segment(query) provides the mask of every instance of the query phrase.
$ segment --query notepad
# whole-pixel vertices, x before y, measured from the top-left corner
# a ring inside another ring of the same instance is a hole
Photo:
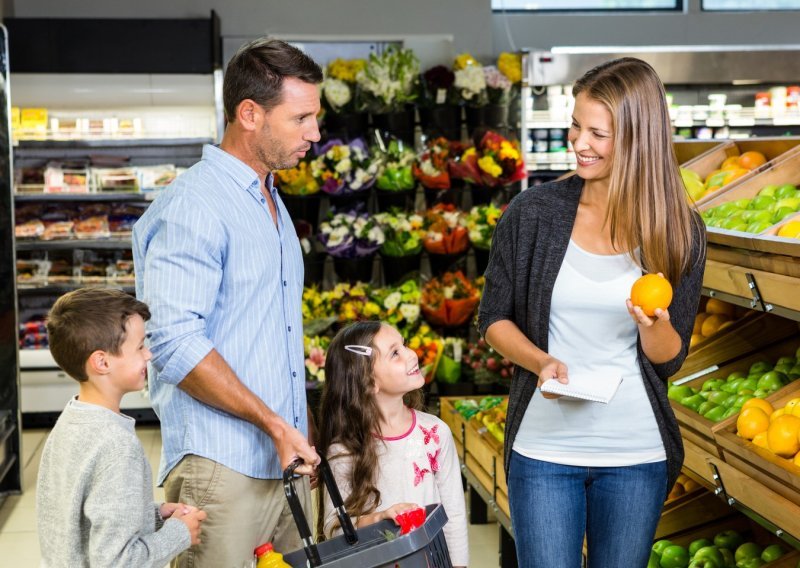
[[[572,373],[568,375],[569,383],[563,384],[554,379],[550,379],[544,382],[541,387],[541,392],[556,394],[567,397],[607,404],[615,395],[622,381],[622,376],[599,375],[592,373]]]

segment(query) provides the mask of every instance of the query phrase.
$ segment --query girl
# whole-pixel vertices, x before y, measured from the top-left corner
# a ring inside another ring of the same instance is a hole
[[[395,517],[405,510],[442,502],[448,517],[444,532],[453,566],[466,566],[468,562],[467,532],[464,497],[458,460],[451,433],[446,425],[435,416],[419,411],[422,400],[420,389],[424,383],[415,352],[404,346],[403,338],[396,329],[388,325],[370,321],[356,323],[340,331],[330,344],[326,358],[326,379],[320,412],[321,422],[317,450],[327,457],[348,512],[357,528]],[[329,537],[337,528],[336,517],[323,486],[319,487],[317,533]]]
[[[689,206],[673,149],[671,127],[663,86],[652,67],[639,59],[625,58],[603,64],[587,72],[572,88],[576,100],[569,137],[577,159],[576,175],[526,191],[512,201],[496,228],[479,316],[479,330],[491,346],[515,363],[507,417],[505,453],[510,505],[518,556],[523,566],[580,567],[584,533],[588,541],[588,566],[608,568],[646,565],[663,502],[681,467],[683,454],[680,432],[667,399],[666,379],[680,368],[687,352],[703,278],[706,239],[702,222]],[[588,374],[596,381],[624,378],[610,404],[569,400],[542,394],[538,387],[550,377],[567,384],[570,374]],[[673,305],[649,317],[628,298],[633,282],[645,272],[660,272],[673,284]]]

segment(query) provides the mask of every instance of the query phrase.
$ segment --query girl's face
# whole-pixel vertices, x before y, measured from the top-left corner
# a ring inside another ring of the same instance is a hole
[[[604,104],[589,97],[584,93],[580,93],[576,98],[572,121],[567,140],[572,144],[577,160],[577,167],[576,172],[582,179],[597,181],[606,180],[610,177],[613,157],[613,127],[612,116]]]
[[[395,328],[383,324],[372,342],[375,349],[375,360],[373,369],[376,393],[392,396],[401,396],[420,388],[424,385],[424,378],[419,369],[418,358],[415,352],[405,346],[403,338]]]

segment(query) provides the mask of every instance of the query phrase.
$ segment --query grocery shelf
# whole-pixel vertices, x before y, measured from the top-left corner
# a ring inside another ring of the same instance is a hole
[[[18,203],[37,202],[112,202],[116,203],[127,202],[146,202],[154,200],[159,193],[157,192],[138,193],[132,192],[104,192],[100,193],[13,193],[14,201]]]
[[[90,249],[105,250],[129,250],[132,246],[131,240],[99,239],[95,240],[91,239],[82,240],[76,239],[70,239],[68,240],[63,240],[43,241],[39,240],[33,241],[17,241],[16,248],[17,251],[58,250]]]
[[[100,284],[94,283],[79,283],[74,283],[42,284],[43,285],[18,284],[17,291],[18,296],[48,295],[53,294],[61,295],[79,288],[88,287],[96,287],[118,289],[131,294],[135,293],[135,287],[132,285],[119,285],[111,283],[104,283]]]
[[[73,139],[17,140],[14,144],[15,150],[20,149],[81,148],[126,147],[168,146],[185,145],[199,145],[213,143],[213,139],[204,137],[192,138],[172,138],[168,137],[150,138],[141,138],[125,137],[109,138],[97,137],[99,138]]]

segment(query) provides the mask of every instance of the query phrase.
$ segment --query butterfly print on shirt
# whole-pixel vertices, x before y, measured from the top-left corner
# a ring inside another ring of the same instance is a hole
[[[418,465],[414,461],[414,475],[415,473],[414,486],[416,487],[423,481],[425,474],[431,473],[429,469],[425,468],[426,469],[420,469]]]
[[[432,439],[435,444],[439,444],[439,436],[437,432],[438,428],[438,425],[434,425],[431,429],[427,429],[420,425],[419,428],[423,432],[424,438],[424,444],[427,445]]]

